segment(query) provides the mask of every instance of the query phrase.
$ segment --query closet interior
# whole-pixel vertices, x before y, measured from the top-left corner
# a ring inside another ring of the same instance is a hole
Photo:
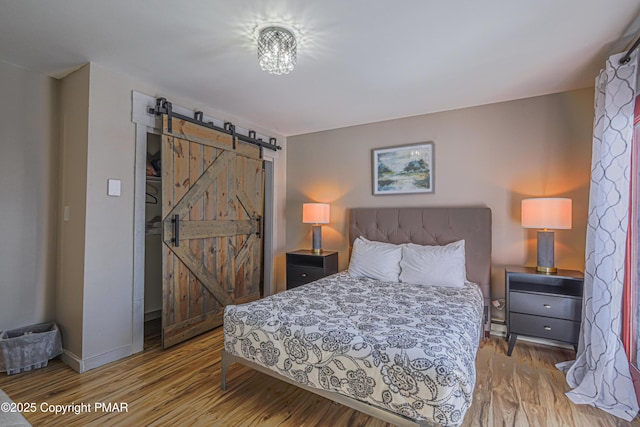
[[[145,210],[145,243],[144,310],[145,330],[151,321],[159,322],[162,315],[162,241],[161,222],[162,200],[161,155],[161,136],[147,132],[147,148]]]

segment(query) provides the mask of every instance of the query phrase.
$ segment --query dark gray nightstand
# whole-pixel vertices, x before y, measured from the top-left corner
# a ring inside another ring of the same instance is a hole
[[[576,349],[580,330],[583,288],[583,272],[571,270],[558,270],[557,274],[545,274],[537,273],[535,268],[521,267],[507,267],[505,271],[506,279],[506,307],[508,354],[510,356],[515,345],[518,335],[523,335],[559,341],[572,344]]]
[[[291,289],[338,272],[338,252],[334,251],[324,251],[320,254],[315,254],[310,250],[298,250],[286,253],[286,275],[287,289]]]

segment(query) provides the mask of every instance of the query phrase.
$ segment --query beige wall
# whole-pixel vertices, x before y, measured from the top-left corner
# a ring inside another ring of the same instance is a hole
[[[0,61],[0,173],[0,297],[0,330],[8,330],[54,319],[56,268],[56,218],[58,171],[58,128],[56,108],[58,100],[58,81]]]
[[[331,224],[323,227],[323,245],[325,249],[339,250],[340,269],[348,267],[348,209],[355,207],[404,206],[485,205],[492,209],[493,223],[493,258],[492,291],[494,298],[504,296],[504,265],[536,265],[535,231],[521,228],[519,221],[521,198],[553,195],[573,198],[573,229],[556,231],[556,266],[569,269],[583,269],[590,167],[593,108],[593,89],[584,89],[570,92],[376,123],[296,136],[288,138],[287,197],[287,250],[311,247],[310,226],[301,223],[301,206],[305,201],[331,202]],[[435,193],[424,195],[397,195],[373,196],[371,178],[371,149],[433,140],[435,144]],[[497,318],[503,317],[502,313],[492,313]]]
[[[58,250],[59,274],[56,297],[56,319],[61,329],[65,351],[70,360],[81,359],[83,355],[83,343],[82,336],[83,330],[85,257],[87,186],[86,180],[89,131],[88,127],[89,103],[89,66],[84,66],[60,81],[60,102],[59,111],[61,152],[60,157],[60,202],[57,207],[59,227]],[[64,221],[64,210],[66,206],[68,210],[68,221]]]
[[[133,238],[133,189],[132,180],[134,165],[135,130],[131,120],[130,89],[123,85],[119,85],[119,78],[100,67],[90,63],[89,132],[88,158],[86,179],[87,196],[84,302],[83,358],[88,362],[87,369],[99,365],[104,360],[115,359],[130,353],[132,324],[133,288],[132,280]],[[122,192],[120,197],[107,196],[107,179],[121,179]]]

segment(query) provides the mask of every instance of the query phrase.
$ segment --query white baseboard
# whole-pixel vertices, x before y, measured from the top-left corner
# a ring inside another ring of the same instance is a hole
[[[491,325],[490,334],[493,336],[506,337],[506,326],[501,324],[493,323],[492,321]]]
[[[79,373],[83,372],[83,362],[78,356],[71,352],[63,348],[63,352],[60,357],[62,361],[74,370]]]
[[[99,355],[93,356],[84,360],[84,365],[85,371],[87,371],[104,365],[123,358],[129,356],[133,354],[132,347],[130,344],[109,351],[105,353]]]
[[[109,351],[105,353],[87,358],[88,359],[82,359],[68,350],[64,349],[61,358],[62,361],[78,373],[82,373],[87,371],[104,365],[131,355],[133,354],[131,345],[127,345]]]

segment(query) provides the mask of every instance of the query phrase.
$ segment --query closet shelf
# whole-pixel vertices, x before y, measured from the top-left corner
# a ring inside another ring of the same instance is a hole
[[[146,235],[160,235],[162,231],[162,223],[159,221],[155,222],[148,222],[146,223],[145,232]]]

